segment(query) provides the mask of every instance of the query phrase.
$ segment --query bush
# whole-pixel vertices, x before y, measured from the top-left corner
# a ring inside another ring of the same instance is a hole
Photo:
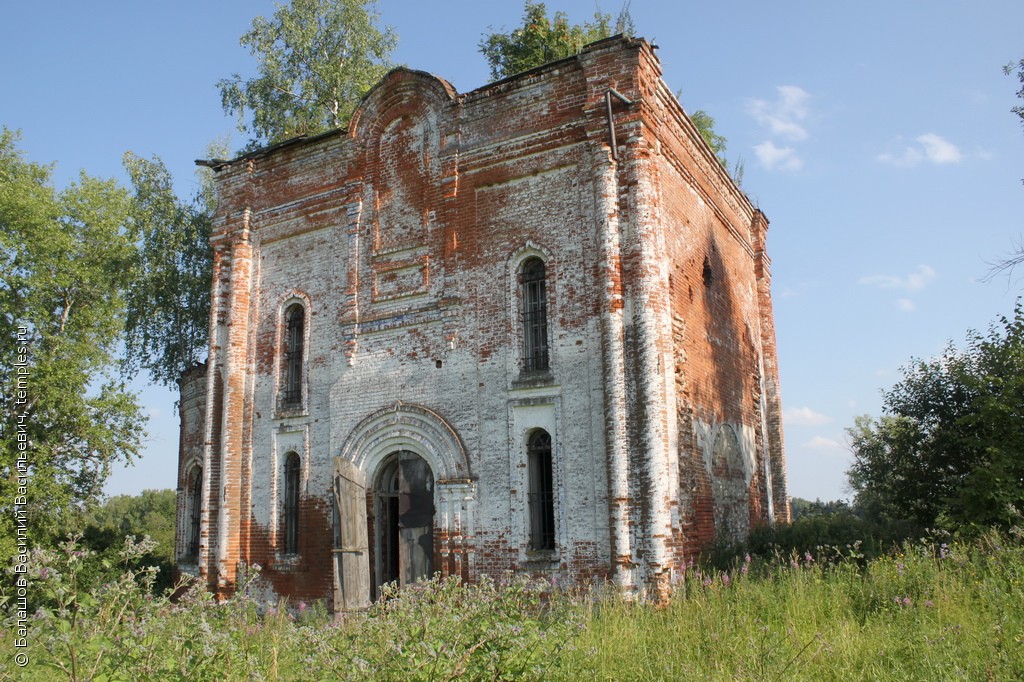
[[[881,525],[861,518],[850,511],[804,515],[787,524],[764,525],[753,528],[744,543],[712,547],[702,558],[702,563],[720,570],[726,570],[738,564],[740,558],[749,555],[766,561],[794,556],[801,557],[809,553],[831,562],[847,559],[854,559],[861,562],[879,557],[891,552],[907,539],[924,535],[925,531],[909,523]]]
[[[259,592],[259,569],[249,571],[249,581],[231,598],[218,605],[206,591],[194,586],[172,604],[169,591],[154,595],[155,567],[135,570],[135,562],[152,550],[150,542],[136,543],[127,537],[120,558],[125,568],[115,580],[89,586],[86,577],[103,574],[109,567],[100,555],[80,547],[77,535],[55,550],[36,550],[29,569],[35,613],[28,631],[29,666],[16,669],[10,660],[0,662],[0,679],[51,679],[55,671],[71,680],[308,679],[314,670],[317,677],[344,680],[544,679],[549,666],[568,646],[580,627],[581,615],[550,583],[511,576],[501,584],[485,578],[474,584],[463,584],[455,578],[436,578],[401,589],[385,585],[383,597],[366,612],[332,622],[324,609],[283,602],[268,605],[252,596]]]

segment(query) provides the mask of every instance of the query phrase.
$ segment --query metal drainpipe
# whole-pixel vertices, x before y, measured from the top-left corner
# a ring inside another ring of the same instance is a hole
[[[634,102],[612,88],[608,88],[605,95],[607,118],[609,134],[609,140],[611,152],[611,158],[617,161],[618,157],[618,150],[613,115],[612,102],[613,96],[629,107]]]

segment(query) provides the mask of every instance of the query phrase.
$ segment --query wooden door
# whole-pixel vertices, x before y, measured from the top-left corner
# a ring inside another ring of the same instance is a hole
[[[334,488],[337,518],[334,558],[335,590],[335,613],[368,608],[370,601],[370,582],[366,508],[366,495],[363,473],[350,461],[340,458],[334,458]]]

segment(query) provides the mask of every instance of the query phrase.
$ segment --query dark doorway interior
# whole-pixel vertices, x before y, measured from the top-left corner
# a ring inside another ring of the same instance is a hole
[[[434,502],[433,497],[434,479],[429,465],[414,452],[400,451],[393,454],[382,467],[377,480],[375,512],[376,520],[376,562],[377,586],[394,581],[402,585],[430,577],[432,573]]]

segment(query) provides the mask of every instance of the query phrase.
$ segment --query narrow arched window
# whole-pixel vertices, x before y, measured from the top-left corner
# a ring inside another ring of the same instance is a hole
[[[520,280],[522,300],[523,336],[523,367],[525,371],[542,371],[549,369],[549,360],[547,336],[546,285],[546,267],[544,261],[536,257],[531,257],[524,262],[521,269]]]
[[[284,469],[284,507],[283,511],[284,523],[284,554],[298,554],[299,526],[299,505],[300,465],[299,456],[293,452],[286,454]]]
[[[304,352],[304,325],[305,311],[302,305],[295,303],[288,308],[285,316],[286,324],[283,353],[282,408],[295,408],[302,405],[302,384]]]
[[[555,548],[555,532],[554,499],[551,435],[542,429],[538,429],[529,434],[527,442],[529,485],[530,547],[534,550],[550,550]]]
[[[186,552],[187,558],[198,559],[200,547],[201,517],[201,507],[203,479],[202,468],[195,464],[189,472],[186,502],[187,518],[188,523]]]

